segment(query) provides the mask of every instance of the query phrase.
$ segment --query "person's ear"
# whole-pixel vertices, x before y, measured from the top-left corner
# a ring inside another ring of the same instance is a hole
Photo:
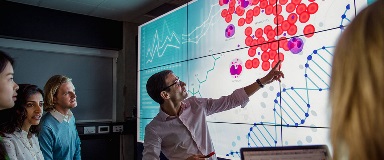
[[[160,94],[163,99],[169,99],[170,97],[168,93],[169,92],[164,91],[163,90]]]
[[[53,104],[56,104],[57,102],[57,98],[55,97],[53,97]]]

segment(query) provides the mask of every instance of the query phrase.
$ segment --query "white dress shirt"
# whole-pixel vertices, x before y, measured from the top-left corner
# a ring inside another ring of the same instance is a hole
[[[23,131],[16,131],[12,134],[5,134],[3,141],[5,147],[10,160],[44,160],[39,144],[37,137],[33,134],[30,138],[28,138],[28,134],[26,131],[22,130]]]

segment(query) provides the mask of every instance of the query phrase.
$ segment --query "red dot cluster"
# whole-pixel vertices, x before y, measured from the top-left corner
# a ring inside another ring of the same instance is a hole
[[[313,0],[307,5],[301,2],[302,0],[284,0],[249,0],[249,4],[250,6],[245,9],[241,5],[237,5],[237,0],[229,0],[228,8],[222,10],[221,15],[228,24],[232,21],[232,16],[235,12],[240,17],[237,23],[239,27],[249,24],[253,21],[253,18],[258,16],[262,13],[266,15],[275,15],[274,22],[275,26],[267,25],[263,28],[257,28],[247,27],[244,34],[246,35],[245,44],[250,47],[248,50],[248,54],[252,59],[246,60],[245,66],[247,69],[258,68],[261,62],[261,67],[265,72],[273,66],[280,60],[284,61],[284,53],[278,53],[279,47],[287,51],[289,51],[287,37],[282,36],[285,31],[288,35],[293,36],[297,33],[297,22],[304,24],[310,19],[311,15],[315,14],[318,10],[318,4]],[[315,31],[315,27],[311,24],[306,24],[303,30],[304,35],[309,38],[312,37]],[[261,61],[257,57],[253,58],[256,54],[257,47],[261,49],[262,53],[260,57]],[[286,18],[280,13],[284,10],[289,14]],[[219,4],[222,6],[227,4],[220,3],[221,1],[219,0]],[[274,37],[281,36],[278,40]],[[272,63],[269,63],[271,59]]]

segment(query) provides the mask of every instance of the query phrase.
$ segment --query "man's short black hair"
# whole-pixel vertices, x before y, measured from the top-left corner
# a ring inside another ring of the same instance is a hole
[[[148,80],[146,85],[146,89],[149,96],[155,101],[160,104],[163,104],[164,102],[164,101],[160,95],[160,94],[166,86],[166,81],[165,83],[166,76],[174,72],[170,70],[164,70],[162,71],[161,71],[152,75]],[[169,91],[169,88],[168,89]]]
[[[2,73],[5,68],[7,64],[7,62],[9,62],[12,66],[14,62],[13,58],[12,58],[4,52],[0,50],[0,73]]]

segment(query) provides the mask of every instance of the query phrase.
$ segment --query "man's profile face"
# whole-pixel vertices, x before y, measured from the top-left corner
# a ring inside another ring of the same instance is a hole
[[[166,83],[167,88],[169,88],[169,92],[168,92],[171,96],[171,100],[181,101],[188,97],[188,94],[185,87],[187,85],[182,81],[177,77],[177,76],[172,73],[171,73],[169,74],[168,74],[165,81]]]
[[[59,107],[63,109],[71,109],[76,107],[77,105],[75,90],[75,88],[72,82],[65,82],[67,83],[62,83],[58,89],[56,95],[54,99],[56,107]]]

